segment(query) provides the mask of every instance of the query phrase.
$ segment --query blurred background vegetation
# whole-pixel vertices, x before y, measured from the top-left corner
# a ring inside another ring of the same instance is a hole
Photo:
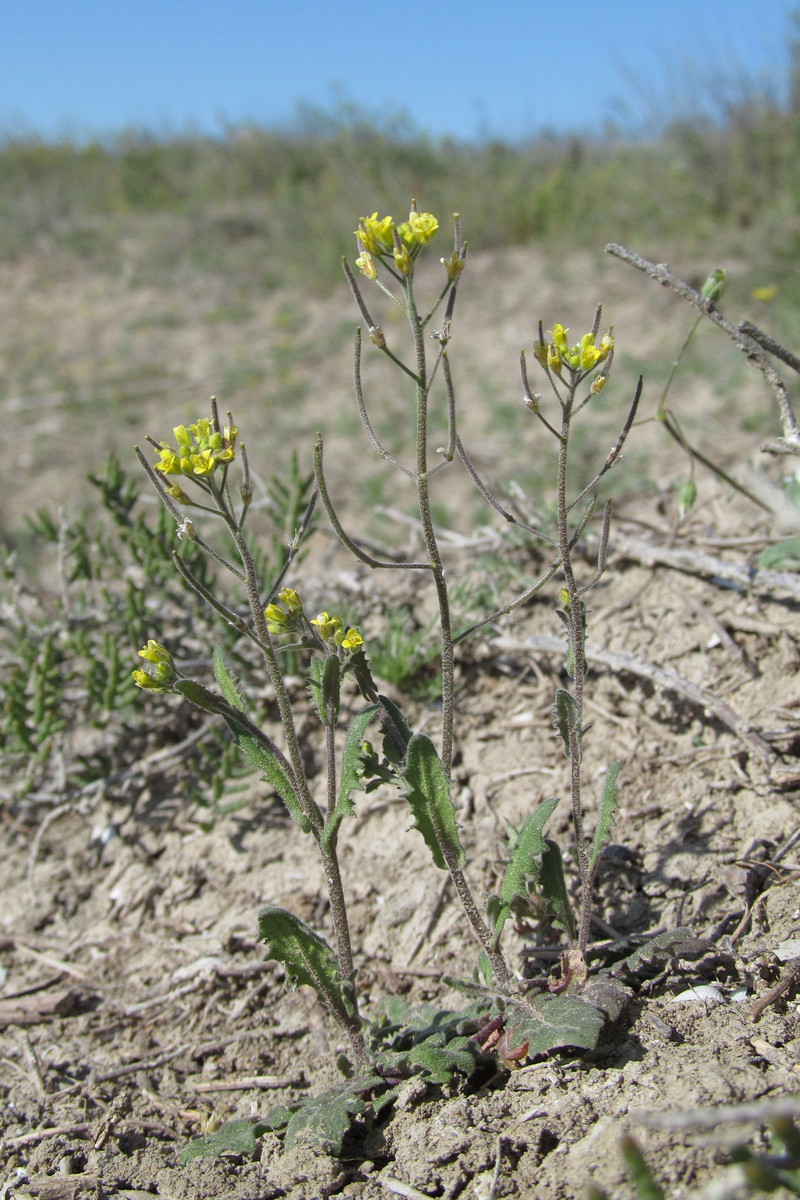
[[[126,240],[135,237],[141,246],[134,268],[150,279],[189,269],[212,270],[259,289],[305,278],[322,287],[338,279],[339,255],[353,250],[354,213],[404,210],[410,196],[441,216],[458,207],[473,245],[488,248],[553,238],[574,247],[610,240],[648,242],[678,233],[701,238],[722,227],[745,230],[778,224],[787,232],[776,270],[797,256],[800,201],[800,41],[794,40],[790,62],[791,79],[783,103],[743,84],[719,88],[713,98],[698,95],[696,111],[667,122],[650,138],[623,136],[610,125],[590,136],[544,137],[518,145],[493,140],[478,144],[430,138],[413,129],[402,115],[378,119],[345,102],[333,113],[302,107],[292,129],[280,131],[248,126],[226,128],[221,136],[160,136],[139,129],[84,143],[8,136],[0,142],[0,260],[12,261],[43,243],[67,263],[72,256],[121,270]]]

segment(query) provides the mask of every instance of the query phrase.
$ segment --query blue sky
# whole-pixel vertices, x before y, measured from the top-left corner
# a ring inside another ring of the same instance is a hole
[[[161,133],[195,130],[218,132],[226,125],[251,121],[272,126],[291,124],[299,101],[330,112],[342,98],[379,116],[406,112],[417,130],[469,139],[488,135],[514,140],[546,130],[587,132],[610,118],[627,131],[649,127],[678,105],[704,100],[726,88],[757,84],[780,96],[786,80],[790,15],[799,0],[551,0],[407,1],[394,6],[294,0],[3,0],[0,51],[0,133],[83,137],[135,126]]]

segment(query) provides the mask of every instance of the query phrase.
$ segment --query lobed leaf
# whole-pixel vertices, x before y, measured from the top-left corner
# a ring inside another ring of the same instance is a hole
[[[256,1153],[256,1141],[268,1130],[267,1123],[255,1123],[248,1120],[239,1119],[226,1122],[216,1132],[193,1139],[180,1151],[179,1163],[182,1167],[197,1157],[217,1157],[224,1153],[227,1153],[251,1157]]]
[[[302,984],[312,987],[320,999],[338,1020],[343,1023],[355,1013],[349,989],[340,978],[337,960],[329,945],[294,914],[280,907],[264,906],[258,912],[258,940],[266,944],[269,958],[282,963],[286,970],[286,986],[290,989]]]

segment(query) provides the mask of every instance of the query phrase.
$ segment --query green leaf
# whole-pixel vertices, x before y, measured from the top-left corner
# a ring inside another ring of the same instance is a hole
[[[545,851],[542,857],[539,884],[539,891],[546,904],[548,912],[552,915],[555,924],[566,931],[571,942],[575,941],[576,933],[574,916],[568,895],[561,852],[557,843],[551,839],[545,839]]]
[[[464,866],[465,854],[459,839],[454,806],[450,796],[450,787],[441,762],[432,742],[425,734],[415,733],[409,742],[405,767],[401,775],[405,794],[414,818],[414,827],[421,833],[438,868],[444,870],[448,869],[448,857],[459,870]]]
[[[613,964],[608,973],[612,977],[617,977],[627,972],[636,973],[643,966],[650,963],[654,958],[661,956],[678,957],[682,946],[693,943],[695,939],[692,930],[688,927],[678,927],[663,932],[647,940],[625,958]]]
[[[341,776],[337,803],[333,813],[326,823],[322,835],[321,844],[323,851],[327,852],[345,815],[355,815],[355,808],[350,797],[352,792],[362,787],[361,780],[361,748],[367,727],[375,717],[380,708],[376,703],[368,706],[353,718],[348,729],[343,754]]]
[[[321,684],[321,698],[324,712],[323,725],[335,727],[338,721],[340,703],[341,665],[336,654],[328,654],[324,661]]]
[[[665,1193],[654,1177],[638,1145],[629,1134],[622,1134],[619,1143],[620,1151],[628,1178],[635,1189],[637,1200],[664,1200]]]
[[[324,670],[324,660],[317,655],[313,655],[310,661],[308,675],[309,690],[316,709],[319,720],[322,724],[326,724],[325,708],[323,697],[322,683]]]
[[[269,958],[282,963],[286,970],[286,985],[290,990],[301,984],[312,986],[320,999],[342,1024],[355,1012],[349,987],[340,977],[336,958],[327,943],[295,915],[282,908],[265,906],[258,913],[258,940],[266,944]]]
[[[377,1075],[361,1075],[353,1078],[318,1096],[308,1097],[290,1109],[279,1105],[267,1114],[265,1122],[270,1129],[277,1130],[285,1126],[286,1130],[285,1146],[290,1149],[300,1138],[308,1144],[324,1147],[327,1153],[336,1156],[341,1154],[343,1141],[355,1116],[370,1121],[394,1096],[394,1092],[387,1092],[385,1079]],[[382,1093],[375,1099],[365,1099],[364,1094],[374,1089]]]
[[[224,715],[226,704],[217,696],[202,685],[192,680],[186,679],[178,679],[174,685],[175,691],[182,695],[193,704],[203,710],[220,715]]]
[[[476,1068],[476,1044],[466,1037],[456,1037],[445,1041],[441,1035],[433,1035],[414,1045],[408,1052],[400,1056],[404,1065],[421,1067],[426,1077],[435,1083],[444,1084],[450,1081],[457,1072],[468,1076]]]
[[[525,1038],[529,1043],[529,1055],[543,1054],[558,1048],[571,1047],[588,1050],[594,1049],[606,1021],[605,1014],[594,1005],[575,997],[553,995],[546,992],[530,998],[526,1004],[513,1000],[508,1002],[507,1015],[507,1026],[514,1045],[519,1045]]]
[[[528,882],[539,883],[541,860],[546,848],[542,830],[558,803],[558,797],[541,802],[525,822],[517,835],[497,898],[491,897],[486,909],[494,924],[494,937],[497,942],[504,925],[511,913],[511,907],[514,902],[528,900]]]
[[[248,732],[244,732],[241,726],[236,723],[235,719],[226,716],[226,720],[246,758],[253,768],[261,772],[262,778],[273,788],[285,805],[291,817],[304,833],[308,833],[311,827],[309,822],[302,810],[293,786],[285,770],[279,761],[257,737]]]
[[[604,844],[608,839],[615,822],[618,809],[618,800],[617,777],[623,764],[621,760],[616,760],[609,766],[606,776],[601,797],[599,814],[589,862],[590,874],[594,869]]]
[[[232,674],[225,660],[221,645],[217,644],[214,649],[213,660],[213,665],[215,677],[225,699],[232,708],[245,712],[245,703],[238,682]]]
[[[296,792],[289,775],[276,754],[272,753],[257,729],[245,715],[243,701],[233,680],[219,654],[220,669],[224,682],[220,686],[233,691],[237,704],[232,705],[193,680],[181,679],[176,682],[175,689],[192,703],[204,710],[222,716],[233,733],[237,743],[252,767],[260,771],[265,781],[270,784],[285,804],[290,815],[303,832],[308,833],[311,827],[309,821],[303,812]],[[217,657],[215,653],[215,670],[217,666]]]
[[[391,723],[386,720],[382,721],[381,730],[384,736],[383,748],[387,761],[398,767],[404,760],[412,734],[399,708],[387,697],[379,694],[379,701]],[[398,740],[402,745],[398,745]]]
[[[256,1153],[256,1141],[267,1131],[268,1125],[264,1123],[254,1123],[248,1120],[232,1120],[224,1124],[213,1134],[204,1135],[189,1142],[180,1152],[179,1162],[182,1167],[197,1157],[217,1157],[223,1153],[227,1153],[251,1157]]]
[[[773,544],[765,549],[759,557],[758,563],[761,568],[766,570],[787,571],[795,571],[800,570],[800,535],[795,535]]]
[[[559,733],[564,744],[567,757],[570,757],[570,732],[574,730],[577,736],[578,754],[579,763],[582,739],[582,731],[579,708],[572,694],[564,689],[556,689],[553,711],[553,722]]]

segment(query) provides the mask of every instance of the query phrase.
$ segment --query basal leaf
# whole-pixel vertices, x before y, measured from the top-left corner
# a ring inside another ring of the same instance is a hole
[[[340,978],[336,958],[327,943],[295,915],[282,908],[265,906],[258,912],[259,940],[266,944],[269,958],[282,963],[286,970],[286,984],[291,990],[299,984],[311,986],[321,1000],[340,1021],[353,1014],[353,1004],[349,989]]]
[[[355,815],[355,810],[351,798],[351,793],[362,787],[360,774],[361,760],[361,748],[367,727],[375,717],[380,708],[376,703],[368,706],[353,718],[348,729],[343,753],[341,775],[338,797],[334,812],[326,823],[322,836],[322,848],[327,851],[345,815]]]
[[[507,1010],[507,1027],[512,1038],[512,1044],[518,1045],[526,1039],[530,1045],[527,1053],[531,1056],[566,1047],[589,1050],[594,1049],[606,1020],[605,1014],[592,1004],[574,997],[543,993],[532,997],[525,1006],[518,1001],[510,1001]]]
[[[600,804],[600,809],[589,862],[589,871],[593,871],[603,847],[614,825],[618,808],[618,802],[617,777],[623,764],[621,760],[615,760],[609,767],[604,783]]]
[[[448,869],[447,857],[459,870],[465,863],[465,854],[459,839],[454,806],[450,796],[450,787],[441,762],[432,742],[425,734],[415,733],[409,742],[405,767],[402,775],[406,796],[414,818],[414,827],[422,834],[437,867],[443,870]]]
[[[257,1139],[264,1135],[268,1127],[265,1123],[257,1123],[242,1119],[226,1122],[215,1132],[194,1139],[183,1148],[179,1156],[179,1162],[182,1167],[197,1157],[217,1157],[224,1153],[228,1153],[250,1157],[255,1154]]]
[[[392,1099],[394,1093],[387,1091],[385,1079],[377,1075],[359,1075],[322,1094],[306,1098],[289,1109],[279,1106],[268,1113],[264,1122],[270,1129],[277,1130],[285,1126],[286,1130],[285,1146],[290,1149],[300,1138],[309,1144],[324,1147],[327,1153],[337,1156],[341,1154],[343,1141],[355,1117],[373,1119],[381,1108]],[[364,1098],[372,1090],[381,1093],[374,1099]]]

